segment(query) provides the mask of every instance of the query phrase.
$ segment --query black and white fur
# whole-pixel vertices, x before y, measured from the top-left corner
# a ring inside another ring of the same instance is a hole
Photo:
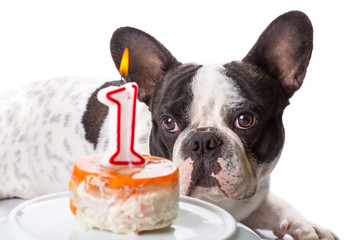
[[[293,11],[276,18],[261,35],[254,46],[243,60],[220,65],[181,64],[166,48],[153,37],[139,30],[127,27],[116,30],[111,41],[111,51],[115,64],[118,69],[123,49],[128,46],[130,55],[130,66],[127,81],[135,81],[139,86],[139,99],[143,104],[139,104],[137,111],[136,150],[172,159],[180,169],[180,190],[182,194],[203,199],[219,205],[228,211],[238,220],[253,228],[271,229],[279,237],[289,234],[296,239],[338,239],[332,232],[310,222],[283,200],[269,193],[269,175],[278,162],[284,144],[283,111],[289,103],[289,99],[302,85],[312,52],[313,32],[311,22],[304,13]],[[29,198],[66,189],[74,159],[104,151],[107,145],[107,108],[96,100],[96,94],[102,87],[120,83],[82,78],[61,79],[39,82],[0,96],[0,198],[18,197]]]

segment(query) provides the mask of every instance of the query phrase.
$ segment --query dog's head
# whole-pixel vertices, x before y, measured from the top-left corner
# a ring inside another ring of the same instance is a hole
[[[182,65],[164,46],[151,36],[139,30],[127,27],[116,30],[111,41],[111,54],[118,69],[124,48],[128,46],[130,55],[130,66],[127,80],[136,82],[139,86],[139,100],[147,104],[152,114],[152,127],[150,139],[150,154],[173,159],[180,169],[181,194],[196,196],[205,195],[214,200],[224,198],[239,200],[251,197],[257,190],[259,181],[268,176],[276,164],[284,144],[284,132],[282,120],[283,109],[289,104],[289,99],[302,84],[312,52],[312,25],[306,15],[300,12],[289,12],[275,19],[261,35],[251,50],[242,61],[235,61],[222,65],[214,65],[204,66],[191,63]]]

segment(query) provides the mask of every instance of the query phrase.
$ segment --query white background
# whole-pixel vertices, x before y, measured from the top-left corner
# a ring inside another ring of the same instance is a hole
[[[26,83],[65,75],[100,76],[118,80],[119,76],[110,56],[109,47],[110,37],[115,29],[122,26],[131,26],[139,28],[153,35],[169,49],[179,61],[186,62],[219,63],[242,59],[268,24],[280,14],[295,9],[304,11],[312,21],[314,29],[314,51],[303,87],[294,96],[284,115],[284,121],[287,137],[282,157],[272,175],[272,189],[292,204],[309,219],[332,229],[343,239],[354,239],[360,236],[359,226],[360,204],[359,190],[360,176],[359,138],[360,134],[360,89],[359,85],[360,55],[360,7],[353,1],[344,0],[335,2],[329,1],[210,1],[51,1],[6,1],[0,1],[0,93],[19,87]]]

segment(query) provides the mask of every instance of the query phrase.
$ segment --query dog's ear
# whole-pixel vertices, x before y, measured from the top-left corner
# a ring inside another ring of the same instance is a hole
[[[172,68],[180,64],[164,46],[152,36],[140,30],[129,27],[124,27],[116,30],[113,34],[110,44],[111,55],[118,70],[124,49],[128,47],[129,53],[129,69],[127,79],[125,80],[135,82],[139,85],[139,94],[138,99],[143,102],[149,105],[150,98],[155,86],[163,77],[166,72]]]
[[[243,60],[259,67],[266,71],[271,77],[278,79],[284,88],[289,98],[300,88],[305,77],[307,67],[311,57],[313,45],[313,30],[312,25],[309,19],[304,13],[297,11],[291,11],[280,16],[271,23],[261,35],[251,50]]]

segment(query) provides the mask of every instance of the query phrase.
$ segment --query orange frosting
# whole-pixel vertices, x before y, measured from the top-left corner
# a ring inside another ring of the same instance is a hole
[[[75,163],[72,174],[72,178],[69,184],[70,191],[72,192],[73,184],[85,181],[85,182],[89,189],[93,189],[106,188],[110,190],[119,191],[120,194],[119,198],[127,198],[136,193],[140,193],[145,188],[156,186],[169,186],[178,181],[179,173],[177,167],[169,160],[153,156],[143,155],[146,161],[144,165],[140,166],[125,166],[116,171],[104,167],[100,165],[101,154],[79,159]],[[76,214],[76,208],[70,199],[70,208],[73,213]]]
[[[144,155],[146,162],[145,166],[135,166],[131,167],[125,166],[118,171],[113,171],[101,166],[98,160],[100,159],[100,155],[90,156],[92,157],[82,158],[76,161],[73,169],[72,176],[77,178],[80,182],[84,180],[91,184],[91,177],[100,178],[106,187],[113,188],[118,188],[126,186],[131,187],[152,185],[155,184],[171,184],[178,180],[178,170],[171,161],[162,158]]]

